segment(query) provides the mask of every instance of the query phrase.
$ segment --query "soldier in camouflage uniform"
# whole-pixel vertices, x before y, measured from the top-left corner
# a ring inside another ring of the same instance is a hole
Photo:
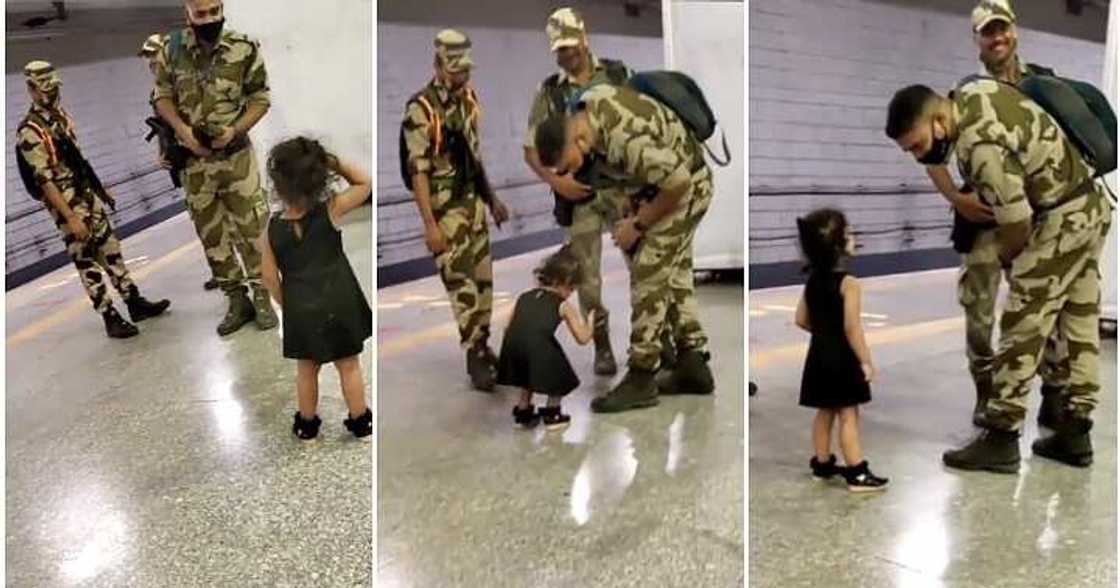
[[[608,224],[608,216],[601,211],[602,204],[596,201],[601,196],[569,174],[559,177],[541,164],[533,142],[537,126],[550,116],[563,113],[564,107],[586,89],[597,84],[622,84],[632,73],[622,62],[598,58],[590,50],[582,17],[572,8],[560,8],[549,17],[545,31],[561,71],[543,80],[533,100],[524,145],[525,161],[538,177],[549,185],[556,197],[566,199],[557,201],[558,221],[567,226],[571,249],[580,260],[582,276],[578,290],[580,305],[584,315],[595,310],[594,340],[596,348],[594,370],[597,375],[614,375],[618,370],[611,346],[609,331],[609,312],[602,302],[601,254],[602,235]],[[563,214],[570,210],[570,219]]]
[[[939,191],[955,208],[959,216],[954,219],[961,231],[973,231],[974,237],[970,250],[962,253],[962,262],[957,291],[958,299],[964,310],[966,329],[966,351],[976,391],[972,422],[982,427],[985,406],[992,393],[992,369],[995,353],[992,343],[996,301],[1002,270],[998,257],[999,245],[991,210],[975,194],[958,191],[946,166],[929,166],[927,171]],[[982,0],[972,12],[972,27],[982,65],[981,74],[1015,85],[1024,77],[1038,74],[1053,75],[1053,70],[1022,61],[1017,52],[1016,16],[1006,0]],[[1042,401],[1038,416],[1038,424],[1052,428],[1057,425],[1063,404],[1062,393],[1068,386],[1069,371],[1067,346],[1056,331],[1047,341],[1040,369]]]
[[[32,102],[29,112],[17,127],[17,145],[21,156],[29,166],[43,195],[43,202],[59,230],[67,252],[78,271],[80,280],[96,311],[102,315],[108,337],[125,338],[138,335],[138,329],[121,317],[114,307],[106,288],[106,277],[125,300],[131,318],[135,323],[163,313],[170,305],[168,299],[153,303],[143,298],[129,274],[103,202],[115,208],[115,201],[103,188],[100,192],[83,177],[84,171],[74,169],[74,162],[59,151],[59,144],[66,140],[78,147],[74,122],[61,106],[61,78],[52,65],[43,61],[32,61],[23,69]]]
[[[1033,453],[1082,467],[1092,462],[1090,414],[1098,401],[1099,371],[1100,252],[1111,223],[1111,205],[1086,162],[1052,117],[1013,87],[990,79],[977,79],[958,88],[949,100],[920,85],[900,90],[891,101],[886,133],[904,149],[926,163],[943,164],[955,152],[961,174],[993,208],[1001,263],[1008,268],[1009,293],[1000,324],[1000,343],[993,367],[994,393],[986,406],[985,430],[964,448],[946,452],[942,458],[949,467],[1014,473],[1019,467],[1018,437],[1025,415],[1029,381],[1036,375],[1046,340],[1055,329],[1069,346],[1069,385],[1062,418],[1051,436],[1033,442]]]
[[[258,164],[247,132],[265,115],[270,105],[268,79],[258,43],[249,37],[224,27],[222,0],[187,0],[185,4],[189,27],[170,34],[158,57],[154,100],[160,116],[174,129],[177,139],[194,155],[180,175],[192,216],[208,258],[214,259],[219,286],[229,299],[229,309],[217,329],[220,336],[228,335],[254,319],[259,329],[270,329],[279,325],[268,295],[261,282],[261,255],[255,244],[267,218],[267,207],[261,185]]]
[[[698,320],[692,273],[692,247],[694,234],[708,208],[713,194],[712,173],[704,158],[701,145],[672,110],[626,86],[597,85],[584,93],[573,114],[552,116],[538,126],[534,141],[542,163],[561,175],[582,167],[587,159],[599,161],[605,174],[612,176],[626,193],[641,185],[643,198],[614,206],[627,211],[625,217],[614,225],[613,240],[627,256],[630,272],[631,302],[631,332],[627,375],[607,396],[593,400],[592,409],[597,412],[613,412],[656,405],[658,388],[654,378],[661,362],[661,333],[667,328],[678,351],[676,366],[661,387],[662,393],[710,394],[715,387],[708,363],[707,338]]]
[[[434,78],[407,102],[402,129],[407,172],[412,182],[411,188],[423,221],[425,243],[432,255],[449,296],[453,313],[459,327],[461,345],[466,354],[467,371],[475,388],[484,391],[494,390],[496,376],[496,357],[489,346],[493,283],[489,236],[485,212],[488,203],[495,222],[498,226],[508,218],[508,210],[485,183],[482,165],[479,127],[481,112],[477,96],[469,84],[473,62],[470,56],[471,42],[463,33],[448,29],[439,32],[435,39]]]
[[[166,36],[157,33],[149,36],[144,42],[137,55],[145,60],[154,77],[158,74],[157,58],[166,43]],[[211,278],[204,283],[204,290],[213,290],[219,287],[216,275],[216,268],[220,266],[214,258],[206,253],[210,250],[204,249],[204,254],[208,265],[211,271]],[[171,164],[165,151],[167,147],[161,142],[157,161],[162,168],[171,170]],[[197,225],[194,221],[194,209],[188,205],[186,208],[197,233]],[[154,89],[150,100],[155,117],[159,115],[155,108]],[[200,240],[202,239],[202,234],[198,233]]]

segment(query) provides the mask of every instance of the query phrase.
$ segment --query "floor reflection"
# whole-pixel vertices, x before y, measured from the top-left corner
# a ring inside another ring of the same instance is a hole
[[[579,526],[586,524],[594,514],[604,511],[620,502],[633,482],[638,468],[632,436],[624,429],[610,434],[591,448],[581,464],[573,482],[570,494],[571,514]]]

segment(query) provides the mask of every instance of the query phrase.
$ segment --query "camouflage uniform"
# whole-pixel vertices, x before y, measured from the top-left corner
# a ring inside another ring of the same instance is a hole
[[[580,261],[581,277],[578,288],[579,302],[584,316],[594,309],[596,319],[595,336],[597,349],[609,349],[609,312],[602,302],[601,285],[602,235],[614,218],[609,203],[602,201],[612,197],[596,192],[586,200],[578,203],[573,207],[571,224],[567,228],[572,251]],[[564,98],[563,103],[568,104],[588,88],[596,85],[613,83],[608,76],[608,66],[622,68],[628,78],[633,72],[620,63],[601,60],[592,54],[590,58],[593,72],[587,84],[580,85],[563,70],[542,82],[532,102],[524,144],[525,148],[533,148],[537,126],[558,111],[553,95],[558,91]],[[562,8],[551,15],[546,30],[552,51],[578,44],[584,39],[585,27],[581,17],[570,8]],[[613,368],[613,356],[609,362]]]
[[[493,282],[490,243],[484,203],[474,183],[456,181],[456,171],[445,141],[436,149],[434,136],[446,137],[447,132],[461,132],[474,159],[481,163],[479,120],[481,113],[474,90],[466,87],[462,94],[451,92],[439,79],[434,79],[408,101],[402,125],[407,152],[407,164],[410,176],[424,174],[428,175],[432,213],[447,242],[448,249],[435,257],[435,262],[450,299],[453,313],[458,325],[462,347],[466,350],[482,348],[485,352],[490,330]],[[473,65],[468,54],[469,42],[463,34],[444,30],[437,39],[437,51],[452,60],[451,67],[468,68]],[[460,48],[443,49],[439,38],[446,37],[459,40]],[[441,123],[438,130],[420,98],[436,111]]]
[[[681,354],[691,351],[706,354],[707,338],[697,318],[692,269],[692,245],[695,232],[709,206],[713,194],[712,173],[704,159],[701,147],[674,112],[629,88],[601,85],[587,91],[582,98],[595,138],[591,151],[605,159],[607,166],[630,181],[658,187],[676,171],[684,169],[691,175],[691,186],[673,212],[648,228],[628,260],[631,278],[631,333],[628,365],[633,368],[652,372],[660,366],[661,329],[668,329],[677,348]]]
[[[1056,330],[1068,346],[1068,409],[1073,416],[1085,419],[1096,404],[1099,387],[1099,355],[1100,253],[1111,222],[1111,207],[1100,188],[1092,180],[1092,172],[1052,117],[1017,91],[992,80],[980,80],[958,88],[953,99],[959,134],[955,148],[962,174],[992,206],[998,225],[1031,222],[1031,235],[1022,253],[1014,259],[1008,274],[1009,297],[1001,319],[1000,347],[993,366],[996,397],[988,402],[987,419],[995,428],[1018,431],[1025,414],[1029,381],[1036,375],[1048,336]]]
[[[268,328],[277,324],[267,294],[261,284],[261,255],[255,244],[267,217],[267,209],[253,147],[246,137],[206,157],[192,157],[181,174],[187,204],[193,211],[192,217],[221,289],[232,299],[243,295],[245,285],[253,292],[259,327]],[[192,29],[179,30],[182,45],[177,48],[173,34],[158,55],[154,101],[171,99],[184,123],[196,129],[216,130],[224,126],[232,126],[250,104],[270,105],[270,97],[266,71],[258,42],[245,35],[225,28],[212,53],[208,54],[198,43]],[[244,269],[238,262],[235,249]]]

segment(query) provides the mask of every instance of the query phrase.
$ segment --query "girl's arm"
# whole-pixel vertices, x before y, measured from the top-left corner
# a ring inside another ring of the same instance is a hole
[[[593,332],[591,325],[594,325],[594,310],[590,311],[586,322],[574,308],[566,303],[561,303],[560,308],[560,313],[573,336],[580,345],[586,345],[592,340]]]
[[[811,332],[811,325],[809,319],[809,315],[806,303],[805,303],[804,294],[799,301],[795,315],[795,324],[803,330]]]
[[[345,190],[331,199],[329,207],[330,220],[336,227],[341,218],[348,212],[362,205],[371,194],[371,180],[368,174],[357,166],[341,160],[333,159],[330,168],[341,176],[348,182],[349,187]]]
[[[262,283],[279,306],[283,309],[282,293],[281,286],[281,279],[274,255],[268,237],[269,233],[268,228],[271,221],[268,222],[258,239],[257,246],[261,253],[262,260],[261,265],[261,271]]]
[[[874,370],[869,349],[865,339],[861,318],[861,288],[857,279],[851,276],[846,276],[841,283],[840,288],[844,303],[844,329],[848,341],[854,351],[870,381]]]

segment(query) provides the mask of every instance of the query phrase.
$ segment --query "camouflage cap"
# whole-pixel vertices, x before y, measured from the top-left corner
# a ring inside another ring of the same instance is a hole
[[[447,71],[454,73],[471,69],[475,65],[470,56],[471,40],[464,34],[454,29],[444,29],[437,34],[434,41],[435,51]]]
[[[24,68],[24,73],[25,77],[30,84],[38,90],[43,91],[50,91],[60,86],[62,82],[59,74],[56,70],[53,65],[46,61],[36,60],[26,64]]]
[[[557,10],[552,13],[547,21],[546,30],[551,50],[555,51],[561,48],[578,45],[584,38],[586,31],[584,22],[580,14],[574,9],[565,7]]]
[[[162,49],[165,44],[165,40],[163,36],[157,33],[149,36],[144,42],[137,55],[143,57],[150,57],[158,53]]]
[[[971,19],[973,31],[978,33],[989,23],[996,20],[1002,20],[1010,24],[1015,24],[1016,20],[1016,16],[1010,5],[1010,0],[981,0],[977,5],[972,12]]]

